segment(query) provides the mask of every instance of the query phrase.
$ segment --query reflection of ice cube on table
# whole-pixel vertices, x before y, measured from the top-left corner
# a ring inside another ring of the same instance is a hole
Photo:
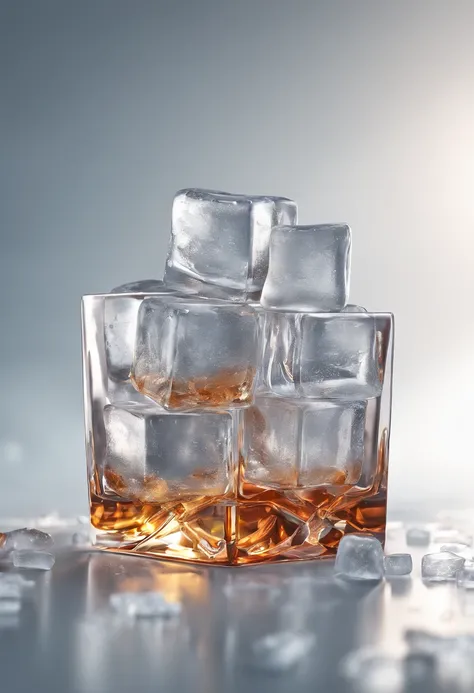
[[[223,192],[198,189],[187,189],[178,192],[173,202],[171,239],[165,274],[165,283],[181,290],[193,289],[203,296],[219,298],[234,298],[241,300],[259,296],[267,273],[268,263],[268,245],[272,226],[296,223],[297,208],[295,203],[287,198],[277,197],[235,195]]]
[[[152,403],[144,404],[131,402],[105,406],[104,414],[106,437],[106,452],[103,474],[105,487],[108,491],[125,498],[137,498],[141,500],[159,502],[172,498],[181,498],[224,494],[231,485],[232,471],[232,418],[229,413],[221,412],[169,412]]]
[[[376,328],[376,316],[369,314],[336,314],[286,313],[274,311],[266,311],[264,319],[264,350],[261,380],[261,389],[275,394],[301,397],[330,399],[334,398],[363,399],[379,396],[382,390],[383,376],[381,348],[381,340]]]
[[[343,493],[360,479],[364,458],[364,441],[366,401],[353,401],[349,402],[327,401],[310,402],[268,396],[256,398],[255,405],[244,411],[244,481],[271,488],[326,487],[334,494]]]
[[[139,311],[135,353],[132,371],[132,381],[138,391],[148,396],[169,409],[232,407],[250,404],[253,394],[259,345],[259,320],[255,310],[250,305],[160,297],[144,299]]]
[[[261,302],[264,307],[270,309],[306,312],[339,311],[346,305],[348,299],[350,272],[351,231],[347,224],[326,224],[311,226],[282,226],[273,229],[270,240],[268,273],[262,293]]]

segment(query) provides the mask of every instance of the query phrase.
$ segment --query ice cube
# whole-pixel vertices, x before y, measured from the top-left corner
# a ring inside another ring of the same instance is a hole
[[[268,245],[272,227],[282,224],[292,224],[296,222],[297,212],[296,204],[287,198],[276,197],[233,195],[226,192],[196,189],[186,189],[178,192],[173,201],[171,238],[165,273],[165,283],[173,288],[197,291],[201,296],[242,300],[254,298],[258,300],[268,270]]]
[[[347,579],[356,580],[378,581],[383,579],[384,575],[384,557],[381,543],[374,537],[370,535],[354,534],[350,534],[343,537],[340,542],[337,552],[335,564],[335,572],[337,576]]]
[[[367,309],[361,306],[353,304],[348,304],[343,308],[341,312],[344,313],[368,313]]]
[[[114,294],[137,293],[147,294],[156,292],[161,293],[164,291],[169,292],[170,290],[168,286],[167,288],[162,280],[154,279],[148,279],[144,280],[140,280],[133,282],[126,283],[112,289],[110,293]]]
[[[146,591],[141,592],[123,592],[115,593],[110,596],[110,606],[117,612],[123,616],[128,616],[140,618],[167,618],[179,615],[181,611],[181,603],[167,601],[160,592]]]
[[[340,670],[342,675],[351,685],[351,690],[355,693],[403,693],[403,671],[400,661],[387,653],[371,648],[360,648],[349,653],[340,663]]]
[[[351,233],[349,226],[345,224],[325,224],[312,226],[299,226],[287,225],[274,228],[270,238],[270,251],[268,272],[262,293],[261,302],[264,307],[270,309],[306,312],[334,312],[343,309],[348,301],[350,273]]]
[[[53,566],[55,562],[54,556],[49,552],[37,550],[14,550],[12,553],[12,559],[13,565],[17,568],[44,570],[50,570]]]
[[[282,632],[272,633],[256,640],[252,647],[253,658],[252,665],[255,668],[271,673],[279,674],[292,669],[308,656],[316,643],[316,639],[314,635],[309,633],[301,633],[289,631],[280,631]]]
[[[22,603],[19,598],[0,598],[0,616],[16,614],[20,612]]]
[[[280,489],[302,487],[306,488],[324,486],[334,493],[347,491],[350,486],[355,485],[360,478],[364,459],[364,442],[366,402],[316,401],[312,402],[268,396],[256,397],[254,406],[244,410],[244,458],[243,479],[259,486]]]
[[[406,542],[408,546],[428,546],[431,541],[431,533],[428,529],[415,527],[407,529],[406,536]]]
[[[118,287],[114,290],[113,295],[109,295],[104,298],[104,334],[107,369],[108,375],[112,382],[124,383],[128,381],[132,364],[136,333],[138,312],[145,295],[143,289],[132,294],[126,294],[118,290],[122,287]],[[164,296],[175,295],[175,292],[168,287],[156,285],[154,293]]]
[[[424,555],[422,559],[422,578],[427,581],[446,581],[456,579],[456,575],[462,568],[465,562],[464,558],[455,555],[447,552],[442,552]]]
[[[106,488],[120,496],[158,502],[177,497],[182,499],[202,495],[217,495],[225,493],[232,482],[233,465],[237,463],[232,457],[232,415],[225,412],[169,412],[154,404],[128,402],[106,406],[104,410],[106,441],[105,467],[103,471]]]
[[[236,407],[250,404],[252,399],[260,340],[259,318],[252,306],[223,302],[174,299],[170,298],[145,298],[139,310],[135,356],[132,371],[132,380],[137,390],[169,409],[176,409]]]
[[[261,383],[260,390],[274,393],[282,396],[286,395],[313,398],[367,399],[381,395],[384,374],[381,336],[377,326],[377,315],[364,313],[312,314],[301,314],[266,311],[263,319],[264,331],[264,344]]]
[[[401,576],[408,575],[412,572],[413,564],[411,555],[407,553],[400,553],[398,554],[393,554],[385,556],[385,571],[387,576]]]
[[[22,528],[7,532],[4,536],[4,544],[0,547],[2,551],[37,549],[41,550],[50,548],[54,545],[54,541],[50,534],[36,529],[26,528]]]

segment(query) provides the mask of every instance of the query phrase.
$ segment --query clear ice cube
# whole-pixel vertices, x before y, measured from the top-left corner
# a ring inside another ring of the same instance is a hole
[[[383,579],[385,571],[383,550],[380,542],[374,537],[369,535],[355,534],[350,534],[343,537],[340,542],[337,552],[335,564],[335,572],[337,576],[347,579],[354,580],[358,580],[379,581]]]
[[[132,364],[137,326],[137,317],[140,306],[144,298],[143,290],[130,294],[119,291],[120,287],[114,290],[115,295],[106,297],[104,304],[104,328],[105,350],[108,376],[114,383],[123,383],[128,381]],[[163,296],[175,295],[174,291],[164,286],[155,286],[155,292]]]
[[[145,591],[143,592],[123,592],[115,593],[110,596],[110,604],[112,608],[122,616],[142,618],[167,618],[179,615],[181,611],[181,603],[167,601],[160,592]]]
[[[138,403],[130,402],[105,406],[104,413],[106,440],[105,467],[103,471],[105,487],[119,496],[158,502],[177,497],[183,498],[203,495],[217,495],[225,493],[232,482],[233,459],[232,430],[232,415],[225,412],[169,412],[152,403]]]
[[[13,565],[18,568],[41,570],[50,570],[53,566],[55,562],[55,557],[49,552],[37,550],[15,550],[11,553]]]
[[[193,290],[204,296],[242,300],[259,297],[268,270],[268,246],[272,227],[283,224],[292,224],[296,222],[297,208],[293,201],[282,197],[253,196],[235,195],[219,191],[196,189],[186,189],[178,192],[173,201],[171,238],[165,273],[165,284],[181,290]]]
[[[400,553],[398,554],[393,554],[385,556],[385,572],[387,576],[401,576],[408,575],[412,572],[413,564],[411,555],[407,553]]]
[[[4,542],[0,549],[4,551],[36,549],[41,550],[50,548],[54,545],[54,541],[50,534],[37,529],[27,528],[13,530],[5,533],[4,538]]]
[[[379,396],[382,390],[383,374],[380,336],[376,328],[376,317],[369,314],[342,313],[326,315],[322,314],[301,314],[266,311],[263,319],[264,341],[262,371],[259,389],[277,394],[321,399],[365,399]]]
[[[349,291],[351,242],[350,228],[345,224],[326,224],[311,226],[280,226],[273,229],[270,239],[269,267],[261,298],[262,305],[267,309],[307,312],[333,312],[341,310],[347,303]]]
[[[292,669],[308,656],[316,643],[315,635],[308,633],[301,633],[289,631],[283,631],[269,634],[255,641],[252,648],[253,656],[252,664],[254,668],[260,669],[270,673],[279,674]]]
[[[252,402],[260,340],[259,316],[250,305],[194,300],[150,298],[144,300],[139,311],[135,354],[132,372],[132,381],[137,390],[169,409],[213,408],[244,406]]]
[[[463,567],[466,559],[447,552],[431,553],[423,556],[421,570],[423,579],[427,581],[442,581],[455,580],[457,574]]]
[[[406,536],[406,542],[408,546],[428,546],[431,541],[431,533],[428,529],[415,527],[407,529]]]
[[[316,401],[312,402],[268,396],[256,397],[254,406],[244,410],[244,442],[243,451],[244,463],[243,474],[244,480],[263,487],[282,489],[327,486],[333,494],[343,493],[356,484],[361,475],[365,455],[364,442],[366,402]]]

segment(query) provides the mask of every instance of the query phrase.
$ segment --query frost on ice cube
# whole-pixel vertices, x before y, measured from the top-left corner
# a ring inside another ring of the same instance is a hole
[[[304,658],[308,656],[315,644],[315,636],[309,633],[302,633],[288,631],[274,632],[259,639],[253,644],[252,653],[253,655],[251,664],[255,668],[263,670],[269,673],[279,674],[291,669],[301,663]]]
[[[407,529],[406,536],[406,542],[408,546],[428,546],[431,541],[431,533],[428,529],[415,527]]]
[[[251,402],[254,386],[259,346],[259,319],[256,311],[250,305],[208,301],[150,298],[143,301],[139,311],[135,355],[132,372],[132,381],[137,390],[170,409],[214,408],[242,406]]]
[[[103,471],[105,488],[118,496],[158,502],[177,497],[183,498],[204,495],[219,495],[225,493],[232,480],[232,416],[225,412],[169,412],[152,403],[144,404],[130,402],[106,406],[104,412],[106,439],[105,467]]]
[[[301,314],[266,311],[263,319],[264,347],[260,390],[274,393],[281,396],[286,395],[321,399],[363,399],[379,396],[382,390],[384,371],[381,337],[377,329],[376,316],[368,314],[343,313],[327,315],[321,314]]]
[[[422,559],[422,578],[427,581],[442,581],[455,580],[457,573],[464,567],[465,559],[448,552],[441,552],[424,555]]]
[[[121,615],[125,616],[141,618],[167,618],[178,615],[181,611],[181,604],[178,602],[168,602],[160,592],[145,591],[143,592],[123,592],[115,593],[110,596],[110,604],[113,609]]]
[[[54,541],[50,534],[36,529],[28,528],[21,528],[4,533],[3,542],[0,546],[0,551],[36,549],[41,550],[50,548],[54,545]]]
[[[243,300],[259,298],[268,268],[268,246],[272,226],[296,223],[297,211],[296,204],[287,198],[279,197],[234,195],[225,192],[196,189],[186,189],[178,192],[173,201],[171,238],[165,273],[165,284],[181,290],[194,290],[202,296]]]
[[[37,550],[14,550],[12,553],[12,559],[13,565],[17,568],[41,570],[50,570],[53,566],[55,562],[54,556],[49,552]]]
[[[270,239],[270,254],[268,273],[262,293],[261,303],[267,309],[307,312],[333,312],[341,310],[347,303],[349,291],[350,269],[351,235],[350,228],[345,224],[325,224],[313,226],[282,226],[273,229]]]
[[[384,557],[381,543],[375,538],[369,535],[363,535],[351,534],[343,537],[338,547],[335,564],[335,572],[338,576],[346,579],[376,581],[382,580],[384,576]]]
[[[321,401],[309,402],[268,396],[256,398],[254,406],[244,410],[244,480],[260,486],[281,489],[326,486],[336,495],[345,491],[360,479],[364,458],[364,441],[366,401],[358,402]]]
[[[393,554],[385,556],[385,571],[387,576],[403,576],[408,575],[412,572],[413,564],[411,555],[407,553],[400,553],[398,554]]]
[[[139,290],[132,294],[124,293],[119,286],[113,291],[116,295],[107,296],[104,301],[104,328],[105,350],[109,378],[114,382],[128,382],[133,358],[136,331],[138,310],[144,298],[144,289],[142,285]],[[175,293],[167,287],[161,286],[161,282],[153,282],[154,292],[164,296],[174,295]],[[153,280],[147,280],[147,284]],[[135,284],[141,285],[141,281]]]

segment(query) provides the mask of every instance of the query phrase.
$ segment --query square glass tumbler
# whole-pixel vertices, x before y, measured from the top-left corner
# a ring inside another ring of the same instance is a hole
[[[330,389],[300,387],[313,377],[305,341],[318,339],[328,319],[354,321],[354,314],[307,314],[310,329],[297,327],[291,347],[296,388],[280,387],[277,376],[268,377],[268,345],[256,349],[256,385],[247,405],[181,409],[154,400],[139,391],[131,378],[140,305],[146,299],[160,300],[160,293],[85,295],[82,305],[86,449],[91,521],[97,546],[156,557],[221,565],[239,565],[262,562],[333,557],[343,535],[353,532],[371,533],[383,541],[385,535],[393,344],[393,315],[364,312],[364,320],[372,319],[375,331],[369,356],[376,361],[378,387]],[[284,369],[286,344],[271,338],[275,350],[271,374],[276,374],[280,357]],[[361,344],[351,339],[344,343],[344,354],[336,359],[347,364],[352,341],[358,356]],[[341,365],[331,371],[332,378],[353,376],[351,371]],[[260,339],[266,340],[266,329],[261,329]]]

